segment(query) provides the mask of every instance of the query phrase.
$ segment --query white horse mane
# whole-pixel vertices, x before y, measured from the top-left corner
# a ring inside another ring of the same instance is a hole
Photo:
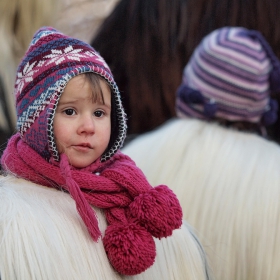
[[[182,206],[185,219],[197,230],[197,234],[205,249],[215,278],[223,280],[253,279],[257,280],[266,279],[273,280],[279,279],[280,271],[279,261],[280,257],[280,244],[279,240],[280,228],[280,205],[279,201],[280,193],[280,174],[279,170],[280,156],[280,147],[274,143],[255,135],[224,128],[219,125],[194,119],[178,119],[170,121],[155,131],[140,136],[123,148],[123,152],[129,155],[143,171],[152,185],[166,184],[177,194]]]
[[[201,246],[189,225],[185,223],[168,238],[156,239],[157,253],[155,264],[150,268],[141,274],[129,277],[118,274],[110,265],[101,240],[96,243],[91,239],[85,226],[77,212],[74,201],[68,193],[37,185],[28,181],[9,175],[5,177],[0,175],[0,196],[1,200],[0,215],[0,270],[1,280],[21,279],[35,280],[42,279],[50,280],[105,279],[133,279],[146,280],[157,279],[161,280],[180,279],[210,279],[205,256]],[[103,234],[107,226],[105,218],[101,210],[94,209],[97,214],[100,228]]]

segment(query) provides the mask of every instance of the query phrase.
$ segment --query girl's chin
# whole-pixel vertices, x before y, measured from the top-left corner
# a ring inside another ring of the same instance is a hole
[[[69,163],[74,167],[79,169],[84,168],[88,166],[94,162],[97,158],[98,157],[91,157],[79,155],[73,155],[73,153],[72,153],[68,155]]]

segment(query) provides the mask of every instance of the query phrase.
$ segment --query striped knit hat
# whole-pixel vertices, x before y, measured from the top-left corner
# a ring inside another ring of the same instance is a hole
[[[245,121],[262,125],[269,125],[274,123],[277,119],[278,103],[270,98],[270,93],[280,89],[280,63],[271,49],[269,45],[258,31],[245,29],[240,27],[226,27],[215,30],[205,37],[195,50],[184,70],[182,83],[177,92],[176,108],[178,117],[189,116],[209,120],[213,118],[219,118],[231,121]]]
[[[101,161],[105,161],[111,157],[122,145],[126,135],[126,117],[122,105],[118,88],[114,80],[111,72],[108,66],[101,56],[89,45],[79,40],[67,36],[50,27],[43,27],[36,32],[30,45],[25,55],[18,68],[15,89],[17,116],[17,127],[23,140],[39,154],[48,161],[51,159],[58,161],[59,157],[54,138],[53,129],[53,123],[55,111],[60,97],[70,79],[82,73],[91,72],[98,74],[106,80],[112,89],[112,109],[111,118],[112,126],[111,137],[108,148],[101,157]]]

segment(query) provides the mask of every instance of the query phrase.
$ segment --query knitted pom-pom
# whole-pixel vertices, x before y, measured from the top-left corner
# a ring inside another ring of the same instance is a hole
[[[197,90],[190,88],[187,86],[183,84],[182,84],[177,91],[177,94],[180,99],[187,104],[192,104],[192,103],[196,104],[203,103],[204,100],[202,94]]]
[[[278,103],[278,101],[274,99],[270,99],[269,104],[270,107],[272,111],[273,111],[277,112],[279,108]]]
[[[206,117],[213,118],[217,110],[217,104],[214,102],[208,102],[204,104],[204,114]]]
[[[270,87],[271,91],[279,91],[280,89],[280,68],[278,64],[277,63],[277,67],[275,67],[272,71],[270,75]]]
[[[276,100],[272,99],[270,99],[269,102],[269,111],[265,112],[262,117],[262,121],[265,126],[267,126],[271,125],[277,121],[278,115],[278,102]]]
[[[156,254],[156,250],[155,243],[150,233],[145,230],[145,228],[133,223],[124,225],[122,224],[112,224],[107,227],[103,241],[104,247],[108,257],[112,265],[120,274],[127,275],[135,275],[143,272],[150,267],[154,263]]]
[[[164,185],[160,185],[156,187],[151,189],[147,192],[143,193],[136,197],[129,207],[128,216],[137,220],[141,226],[145,227],[153,236],[158,238],[170,236],[173,230],[179,228],[182,223],[182,209],[178,200],[176,196],[171,189]]]
[[[267,111],[269,112],[265,112],[262,117],[262,120],[265,126],[267,126],[271,125],[276,122],[276,121],[278,117],[276,112],[274,111]]]

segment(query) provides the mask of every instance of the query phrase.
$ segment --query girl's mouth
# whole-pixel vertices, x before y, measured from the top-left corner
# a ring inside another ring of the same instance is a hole
[[[76,150],[81,151],[87,151],[93,149],[89,143],[82,143],[80,144],[71,146]]]

